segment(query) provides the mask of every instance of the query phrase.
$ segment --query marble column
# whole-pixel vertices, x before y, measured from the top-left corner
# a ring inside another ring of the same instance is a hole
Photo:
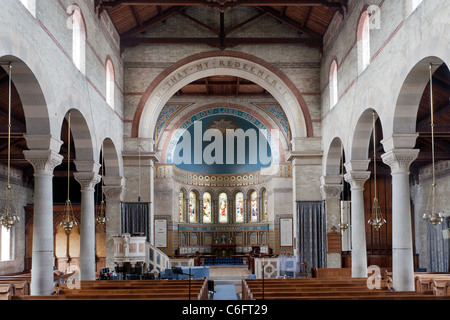
[[[371,173],[367,171],[352,171],[352,166],[358,167],[353,162],[349,164],[346,164],[347,172],[344,177],[351,187],[351,229],[352,249],[351,253],[352,273],[352,278],[367,278],[367,255],[366,238],[365,225],[366,223],[364,209],[364,184],[370,177]],[[362,167],[367,168],[369,161],[364,161],[366,165]]]
[[[115,268],[114,258],[114,241],[113,237],[121,234],[121,203],[124,189],[125,180],[121,177],[103,177],[104,183],[102,190],[105,196],[106,210],[106,216],[110,219],[106,224],[105,254],[106,256],[106,267],[110,268],[111,272]]]
[[[96,242],[95,229],[96,224],[95,213],[95,206],[94,189],[95,185],[101,181],[101,176],[97,173],[99,169],[100,165],[92,162],[88,165],[93,167],[91,172],[74,172],[74,178],[81,184],[81,210],[80,233],[80,280],[95,280],[96,269],[95,260],[95,246]],[[75,161],[77,168],[80,166],[80,162]]]
[[[381,156],[384,163],[390,166],[392,178],[392,270],[393,286],[395,291],[415,291],[414,278],[414,267],[412,229],[410,196],[409,169],[411,164],[418,156],[420,150],[408,149],[392,149]]]
[[[321,176],[321,189],[322,198],[325,202],[326,214],[326,229],[327,233],[332,232],[332,228],[335,227],[339,230],[340,216],[340,204],[341,194],[343,190],[342,179],[342,175],[337,175],[333,176]],[[332,268],[341,268],[342,265],[341,260],[341,253],[327,253],[327,267]]]
[[[33,229],[32,262],[31,289],[31,295],[50,295],[53,291],[53,253],[54,249],[53,234],[53,174],[54,168],[62,163],[63,157],[54,150],[59,149],[62,142],[58,142],[59,146],[55,146],[53,150],[25,150],[24,153],[25,158],[34,166],[34,206]]]

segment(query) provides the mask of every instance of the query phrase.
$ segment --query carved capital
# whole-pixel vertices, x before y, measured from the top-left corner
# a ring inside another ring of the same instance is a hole
[[[344,175],[344,177],[345,181],[349,183],[351,185],[351,189],[353,190],[362,189],[363,191],[365,182],[370,178],[371,172],[367,171],[351,171]]]
[[[106,200],[113,200],[120,201],[121,199],[124,188],[123,186],[103,186],[102,189],[104,194],[106,198]]]
[[[343,190],[343,185],[341,184],[329,184],[327,185],[321,185],[320,190],[322,195],[322,199],[324,200],[329,199],[340,199],[341,195],[341,193]]]
[[[24,155],[27,161],[28,161],[32,164],[34,168],[35,174],[43,174],[52,175],[55,168],[62,163],[63,156],[51,150],[24,150]]]
[[[96,184],[97,184],[101,181],[101,177],[98,173],[92,172],[75,172],[74,175],[75,180],[79,182],[82,190],[89,190],[93,191]]]
[[[420,151],[415,149],[393,149],[382,155],[382,159],[384,163],[390,166],[392,174],[400,173],[409,174],[409,170],[410,166],[414,160],[416,160],[418,156]]]

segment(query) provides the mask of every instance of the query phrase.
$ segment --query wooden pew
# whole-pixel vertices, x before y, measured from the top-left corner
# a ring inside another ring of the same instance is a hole
[[[337,280],[321,281],[313,281],[316,279],[304,279],[307,280],[312,280],[310,285],[300,281],[294,281],[290,284],[285,282],[283,286],[272,281],[264,282],[264,293],[261,279],[242,279],[242,294],[243,300],[256,300],[260,299],[271,300],[450,300],[450,296],[436,296],[431,291],[427,292],[408,292],[390,291],[386,281],[382,281],[384,284],[381,289],[370,290],[365,283],[357,279]],[[444,290],[450,290],[450,285]],[[285,281],[281,280],[280,284]]]
[[[311,268],[312,278],[334,278],[332,279],[341,278],[351,278],[351,268]]]
[[[30,300],[87,300],[91,299],[100,300],[140,300],[144,299],[149,300],[208,300],[208,284],[207,279],[203,280],[191,280],[190,285],[188,280],[126,280],[116,281],[112,280],[92,281],[81,281],[80,289],[69,289],[70,285],[66,284],[61,284],[53,296],[34,296],[34,298],[23,298]]]
[[[10,284],[10,285],[14,286],[14,295],[30,295],[30,283],[27,281],[8,281],[0,280],[0,285]]]
[[[0,284],[0,300],[11,300],[12,298],[15,294],[14,290],[15,290],[13,285],[9,284]]]

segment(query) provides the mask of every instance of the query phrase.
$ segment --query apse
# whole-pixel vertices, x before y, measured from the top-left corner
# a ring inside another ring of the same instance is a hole
[[[277,160],[271,149],[272,132],[261,125],[261,123],[248,114],[236,115],[217,114],[196,121],[192,121],[184,128],[180,128],[177,136],[172,140],[176,142],[173,152],[169,154],[167,160],[182,170],[196,173],[211,174],[238,174],[259,171],[269,167]]]

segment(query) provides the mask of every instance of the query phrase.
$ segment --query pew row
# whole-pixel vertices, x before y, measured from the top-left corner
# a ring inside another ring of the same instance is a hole
[[[74,287],[70,284],[63,284],[56,286],[54,295],[40,296],[13,296],[11,300],[208,300],[208,285],[207,278],[203,280],[191,280],[190,285],[188,280],[134,280],[110,281],[106,280],[98,281],[80,281],[80,287]]]

